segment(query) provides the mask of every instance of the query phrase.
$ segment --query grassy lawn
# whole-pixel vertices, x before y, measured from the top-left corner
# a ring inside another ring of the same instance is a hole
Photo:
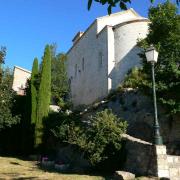
[[[50,180],[104,180],[104,178],[100,176],[81,175],[71,174],[72,175],[67,174],[63,174],[52,172],[46,172],[38,168],[35,162],[31,161],[25,161],[20,159],[14,158],[0,157],[0,180],[8,179],[19,180],[27,179]]]

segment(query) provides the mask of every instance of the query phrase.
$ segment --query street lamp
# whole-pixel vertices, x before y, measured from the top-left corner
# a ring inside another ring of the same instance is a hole
[[[154,67],[155,63],[157,63],[158,55],[158,53],[153,46],[152,44],[148,49],[146,49],[145,53],[147,61],[148,62],[150,62],[152,66],[152,84],[153,92],[154,108],[154,144],[157,145],[162,145],[163,143],[162,138],[160,134],[160,128],[158,120],[157,111],[156,95],[155,84]]]

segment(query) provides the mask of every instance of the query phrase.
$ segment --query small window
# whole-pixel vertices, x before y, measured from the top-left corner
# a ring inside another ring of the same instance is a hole
[[[82,71],[84,71],[85,67],[84,57],[82,60]]]
[[[75,78],[77,75],[77,70],[78,68],[76,63],[75,68]]]
[[[68,81],[69,87],[71,86],[71,77]]]
[[[103,57],[102,52],[99,52],[98,63],[99,68],[101,68],[103,64]]]

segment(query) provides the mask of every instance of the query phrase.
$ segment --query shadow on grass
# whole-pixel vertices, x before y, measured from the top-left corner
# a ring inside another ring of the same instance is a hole
[[[38,179],[40,178],[35,175],[34,177],[31,173],[36,169],[43,170],[41,171],[52,173],[56,173],[64,175],[72,175],[97,176],[101,177],[105,180],[112,180],[113,178],[113,173],[100,172],[92,170],[85,170],[87,171],[77,170],[73,171],[71,168],[66,171],[63,171],[55,170],[53,166],[53,168],[42,167],[41,163],[37,161],[33,161],[26,157],[22,156],[15,157],[9,156],[9,158],[15,158],[18,160],[22,160],[27,162],[28,161],[32,162],[32,165],[34,165],[27,170],[28,172],[29,170],[29,176],[27,177],[22,177],[26,175],[22,173],[12,173],[10,172],[6,173],[2,173],[0,177],[0,180],[2,179],[4,180],[3,176],[5,176],[10,179],[16,180],[31,179]],[[21,166],[25,166],[19,162],[16,162],[16,160],[11,160],[9,163],[13,165],[21,167]],[[3,156],[6,157],[8,156]]]
[[[23,179],[21,180],[26,179],[37,179],[39,178],[34,176],[24,177],[20,177],[23,176],[21,173],[3,173],[1,174],[7,176],[4,178],[5,177],[0,177],[0,180],[3,180],[8,178],[9,179],[10,178],[12,180],[19,180]]]
[[[10,164],[17,165],[22,165],[16,162],[10,162]]]
[[[29,180],[34,179],[38,180],[38,177],[20,177],[18,178],[14,178],[11,180],[23,180],[28,179]]]
[[[98,176],[104,178],[104,180],[113,180],[114,178],[114,177],[113,173],[107,172],[109,173],[105,172],[98,172],[94,170],[75,171],[70,169],[62,171],[54,169],[53,167],[49,168],[45,167],[42,167],[40,163],[38,164],[37,165],[41,171],[42,170],[46,172],[55,173],[57,173],[67,175],[80,175],[84,176],[82,175],[87,176]]]

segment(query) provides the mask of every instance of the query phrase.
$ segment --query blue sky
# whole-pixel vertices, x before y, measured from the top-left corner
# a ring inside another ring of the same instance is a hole
[[[1,0],[0,13],[1,22],[0,31],[0,45],[7,46],[6,66],[12,67],[16,65],[20,66],[29,70],[31,70],[32,65],[34,57],[38,57],[40,61],[43,54],[44,48],[47,43],[57,43],[58,47],[57,52],[67,52],[72,45],[71,41],[75,34],[79,31],[84,31],[93,21],[97,17],[107,15],[107,10],[105,6],[102,6],[94,2],[89,12],[87,9],[87,0],[71,0],[67,1],[63,0]],[[150,5],[149,0],[131,0],[136,3],[132,3],[129,7],[133,8],[141,15],[147,17],[147,10]],[[115,8],[113,12],[119,11],[119,8]],[[156,2],[162,2],[162,0],[156,0]]]

